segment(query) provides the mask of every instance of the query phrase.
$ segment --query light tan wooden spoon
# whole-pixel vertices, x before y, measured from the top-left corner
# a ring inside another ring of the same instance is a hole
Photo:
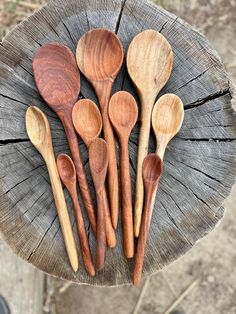
[[[123,240],[124,244],[124,255],[128,258],[132,258],[134,255],[134,242],[133,219],[132,199],[131,184],[130,170],[129,155],[129,151],[128,147],[129,139],[131,132],[135,125],[137,121],[138,115],[138,108],[135,100],[133,96],[127,92],[122,91],[113,95],[110,101],[109,106],[109,116],[113,126],[119,138],[120,144],[120,173],[121,187],[122,209]]]
[[[96,104],[88,99],[84,99],[77,102],[74,107],[72,113],[72,117],[74,126],[77,132],[85,143],[88,149],[92,141],[98,138],[101,132],[102,128],[102,118],[99,110]],[[112,225],[111,217],[110,212],[109,205],[107,197],[106,189],[104,187],[104,193],[106,216],[106,234],[107,244],[109,248],[114,248],[116,245],[116,235]]]
[[[32,143],[42,156],[46,163],[49,174],[53,194],[63,235],[67,252],[72,268],[75,273],[78,269],[78,259],[76,247],[71,224],[65,199],[60,179],[57,168],[53,149],[52,142],[50,127],[48,120],[44,113],[37,107],[32,106],[27,109],[26,115],[26,127],[28,135]]]
[[[182,126],[184,119],[184,106],[181,100],[177,95],[171,94],[166,94],[159,99],[156,103],[153,110],[152,117],[152,125],[156,138],[157,147],[156,150],[156,154],[163,160],[167,145],[177,134],[180,130]],[[152,212],[155,204],[156,191],[153,194],[151,210]]]
[[[74,164],[72,160],[68,155],[64,154],[60,154],[57,158],[57,166],[60,177],[62,181],[66,187],[71,197],[73,203],[74,211],[77,227],[79,237],[81,253],[86,270],[91,277],[95,276],[95,269],[94,267],[91,253],[88,239],[80,206],[78,199],[76,184],[76,169]]]
[[[108,116],[108,106],[112,91],[112,87],[115,79],[123,63],[123,49],[121,43],[116,35],[111,31],[104,29],[94,29],[85,34],[78,43],[76,55],[78,65],[81,71],[90,82],[95,90],[99,100],[102,114],[104,133],[104,137],[107,143],[109,159],[108,172],[109,194],[112,219],[113,227],[116,229],[118,221],[119,199],[117,162],[116,153],[116,149],[113,131]]]
[[[162,173],[163,163],[159,156],[154,154],[150,154],[144,159],[142,171],[143,172],[143,176],[145,192],[145,199],[144,210],[143,210],[141,226],[140,233],[138,241],[137,250],[135,257],[135,261],[133,277],[133,281],[134,285],[138,286],[140,284],[141,280],[143,266],[148,235],[149,231],[149,226],[152,214],[151,211],[151,202],[153,194],[159,183]]]
[[[96,267],[98,271],[104,268],[106,255],[106,236],[105,231],[106,233],[105,217],[106,215],[105,208],[104,189],[107,172],[108,166],[108,150],[107,143],[102,139],[97,138],[91,143],[89,147],[89,160],[90,168],[95,188],[96,192],[98,210],[97,211],[97,237],[96,260]]]
[[[173,67],[173,53],[170,45],[166,39],[158,32],[154,30],[146,30],[135,37],[129,47],[127,57],[127,66],[130,77],[135,85],[139,95],[141,103],[141,125],[139,139],[138,161],[137,168],[136,193],[134,223],[134,232],[136,237],[138,237],[140,228],[143,204],[144,191],[142,175],[142,167],[143,161],[148,152],[148,148],[151,124],[151,115],[155,100],[160,91],[168,81]]]

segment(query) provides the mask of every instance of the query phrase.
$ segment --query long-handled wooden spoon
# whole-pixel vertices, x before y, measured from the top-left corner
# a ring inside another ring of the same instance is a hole
[[[156,103],[153,110],[152,117],[152,124],[156,139],[157,146],[156,153],[163,160],[167,145],[174,138],[181,128],[184,120],[184,106],[181,100],[177,95],[171,94],[166,94],[159,99]],[[156,190],[153,194],[152,205],[152,211],[155,203],[156,194]]]
[[[138,286],[140,284],[141,280],[143,266],[148,235],[149,231],[149,224],[151,217],[151,206],[152,196],[160,180],[162,173],[163,163],[159,156],[155,154],[150,154],[144,159],[143,166],[143,178],[145,194],[145,202],[142,217],[140,233],[138,241],[137,250],[135,258],[135,263],[133,277],[133,283]]]
[[[123,49],[121,43],[116,35],[111,31],[104,29],[94,29],[85,34],[80,40],[78,44],[76,56],[78,65],[81,71],[90,82],[95,90],[99,100],[102,114],[104,133],[104,137],[107,143],[109,159],[108,172],[109,194],[112,219],[113,227],[116,229],[118,221],[119,198],[118,183],[118,175],[117,166],[116,149],[113,131],[108,116],[108,106],[112,91],[112,87],[115,79],[123,63]]]
[[[73,203],[75,216],[76,220],[80,244],[81,251],[85,268],[90,276],[95,276],[95,269],[94,267],[90,249],[83,218],[79,202],[78,203],[78,198],[76,186],[76,170],[74,164],[72,160],[68,155],[64,154],[60,154],[57,159],[57,166],[60,177],[62,181],[66,187],[71,197]]]
[[[133,219],[132,201],[131,182],[130,173],[129,154],[128,145],[129,139],[131,132],[135,125],[137,121],[138,115],[138,108],[135,100],[133,96],[126,92],[122,91],[113,95],[110,101],[109,106],[109,116],[113,126],[119,138],[120,144],[120,170],[121,186],[122,208],[123,235],[124,247],[124,253],[127,258],[132,258],[134,255],[134,242]]]
[[[96,267],[98,271],[104,268],[106,255],[106,238],[105,229],[106,231],[105,218],[106,215],[105,208],[104,187],[107,173],[108,165],[108,150],[106,142],[102,139],[98,138],[91,143],[89,147],[89,160],[90,168],[96,192],[97,202],[98,207],[97,216],[97,237],[96,260]]]
[[[76,169],[80,189],[87,212],[93,231],[96,232],[96,219],[95,210],[89,188],[81,157],[77,135],[72,122],[72,109],[79,96],[80,88],[80,75],[75,58],[70,50],[64,45],[56,43],[50,43],[39,48],[36,52],[33,62],[33,71],[36,83],[37,86],[41,95],[52,110],[54,110],[60,119],[65,129],[70,149]]]
[[[141,114],[141,125],[139,139],[139,145],[137,171],[136,188],[135,213],[134,218],[134,233],[137,238],[139,234],[142,213],[144,193],[142,175],[142,164],[144,159],[148,152],[148,148],[151,124],[151,115],[155,100],[160,91],[168,81],[173,67],[173,55],[171,47],[167,40],[158,32],[154,30],[146,30],[135,37],[129,47],[127,57],[127,66],[129,74],[137,89],[140,98],[142,111]]]
[[[28,135],[32,143],[42,156],[45,161],[49,174],[53,194],[63,235],[67,252],[72,268],[75,273],[78,269],[78,259],[76,247],[72,229],[67,207],[60,179],[57,168],[53,149],[52,142],[50,127],[49,123],[47,118],[41,110],[36,107],[31,106],[33,107],[29,107],[26,113],[26,127]]]
[[[88,99],[84,99],[77,102],[74,107],[72,113],[72,118],[74,126],[77,132],[85,143],[88,149],[92,141],[99,137],[102,129],[102,120],[100,112],[98,108],[95,103]],[[104,187],[104,192],[106,216],[106,235],[107,243],[108,247],[113,248],[116,246],[116,236],[112,224],[109,206],[106,190]]]

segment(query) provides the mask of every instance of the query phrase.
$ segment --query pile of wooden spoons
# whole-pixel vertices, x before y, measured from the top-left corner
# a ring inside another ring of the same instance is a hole
[[[112,87],[123,63],[124,55],[122,45],[116,34],[106,29],[94,29],[85,34],[79,41],[75,55],[65,46],[58,43],[50,43],[38,48],[33,61],[33,71],[37,87],[42,97],[48,105],[58,116],[64,127],[70,149],[71,155],[61,154],[55,160],[49,123],[44,113],[36,107],[29,107],[26,114],[26,127],[31,142],[44,158],[49,174],[53,193],[68,256],[73,270],[78,271],[78,256],[71,224],[61,182],[65,185],[72,199],[83,261],[87,273],[92,277],[105,266],[107,248],[115,248],[119,208],[119,195],[121,195],[121,202],[124,256],[129,259],[135,257],[133,280],[134,285],[140,284],[151,218],[156,196],[157,187],[162,175],[164,154],[168,143],[180,130],[184,117],[184,107],[179,97],[173,94],[164,95],[155,103],[157,96],[170,77],[173,65],[173,53],[170,45],[162,35],[154,30],[147,30],[137,35],[130,44],[127,55],[127,66],[129,74],[137,90],[141,104],[141,114],[137,170],[135,206],[133,208],[132,200],[129,153],[129,138],[138,118],[138,107],[133,96],[127,92],[121,91],[112,96]],[[84,221],[77,193],[77,180],[90,224],[96,238],[96,261],[94,265]],[[94,205],[80,152],[77,134],[82,138],[88,150],[90,171],[96,193],[97,210]],[[78,100],[80,92],[80,70],[96,91],[100,107],[100,111],[96,104],[87,98]],[[156,153],[148,155],[149,139],[152,124],[156,136],[157,146]],[[120,154],[120,194],[119,186],[116,147],[114,133],[116,132],[119,140]],[[139,238],[135,251],[135,237]],[[108,194],[106,190],[106,179],[108,179]],[[102,133],[104,139],[99,138]]]

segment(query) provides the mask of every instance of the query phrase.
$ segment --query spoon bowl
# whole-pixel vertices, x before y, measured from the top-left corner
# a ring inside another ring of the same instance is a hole
[[[161,176],[162,172],[163,164],[159,156],[158,156],[154,154],[151,154],[145,158],[143,164],[143,174],[144,186],[148,188],[151,185],[156,185]]]
[[[181,100],[177,95],[171,94],[166,94],[159,99],[156,103],[153,110],[152,117],[152,124],[154,132],[156,137],[157,145],[157,149],[156,153],[163,159],[166,148],[169,142],[179,131],[182,125],[184,118],[184,106]]]
[[[75,58],[70,49],[63,45],[58,43],[48,43],[37,49],[33,62],[33,71],[37,87],[41,95],[50,107],[57,113],[61,106],[65,106],[71,109],[71,110],[79,95],[80,91],[80,77]]]
[[[78,101],[73,108],[72,114],[72,118],[74,126],[77,132],[86,144],[88,146],[90,145],[92,141],[99,137],[100,134],[102,129],[102,118],[99,110],[96,104],[92,101],[88,99],[84,99]]]
[[[141,95],[144,91],[146,95],[148,93],[154,94],[154,98],[164,86],[168,80],[170,76],[173,66],[173,54],[172,49],[170,45],[163,35],[156,31],[151,29],[143,32],[139,34],[134,38],[129,47],[127,55],[127,65],[129,74],[131,78]]]
[[[129,136],[137,121],[138,115],[138,108],[135,100],[133,96],[129,93],[124,91],[120,91],[113,95],[110,101],[109,106],[109,116],[113,126],[120,137],[124,137],[124,133],[128,135]]]
[[[61,178],[64,184],[67,185],[71,183],[72,182],[76,183],[76,172],[75,167],[73,162],[69,156],[65,154],[60,154],[57,159],[57,165],[59,172]]]
[[[79,67],[81,71],[88,79],[92,81],[109,79],[116,76],[122,64],[123,60],[123,49],[121,44],[117,36],[112,32],[108,30],[104,29],[95,29],[86,33],[80,40],[77,49],[77,62]]]
[[[154,107],[152,115],[152,124],[155,134],[157,138],[162,134],[167,136],[171,139],[178,133],[182,125],[184,118],[184,107],[182,102],[180,98],[173,94],[166,94],[159,99]]]
[[[32,107],[29,107],[26,113],[26,127],[28,135],[31,141],[36,148],[42,153],[43,153],[43,149],[46,144],[47,140],[47,136],[49,133],[49,129],[50,129],[47,118],[45,116],[42,112],[41,110],[34,106],[30,106]]]

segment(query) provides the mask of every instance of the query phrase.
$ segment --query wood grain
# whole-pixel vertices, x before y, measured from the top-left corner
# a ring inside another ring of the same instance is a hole
[[[124,253],[127,258],[132,258],[134,255],[134,241],[133,218],[132,193],[131,190],[131,179],[130,172],[129,153],[128,146],[130,134],[136,123],[138,118],[138,108],[135,100],[133,96],[126,92],[121,91],[113,95],[110,101],[109,106],[109,116],[112,124],[119,138],[120,146],[120,173],[121,183],[122,215],[123,238],[124,244]]]
[[[33,71],[36,84],[42,97],[50,107],[59,117],[64,127],[67,137],[70,149],[77,172],[77,175],[80,189],[90,222],[94,232],[96,232],[96,220],[95,211],[89,187],[83,165],[76,132],[73,126],[72,119],[72,109],[80,93],[80,75],[76,63],[75,58],[70,50],[64,45],[56,43],[49,43],[37,49],[33,61]]]
[[[126,53],[131,40],[140,32],[146,29],[154,29],[162,33],[172,45],[175,60],[172,75],[162,93],[176,93],[182,100],[185,107],[185,116],[184,123],[176,138],[171,141],[166,150],[164,170],[157,196],[159,202],[155,204],[143,268],[143,278],[159,271],[191,249],[193,245],[212,230],[222,219],[224,215],[223,202],[230,192],[236,177],[236,118],[231,106],[231,94],[229,79],[217,54],[207,40],[183,21],[159,7],[143,1],[128,0],[124,3],[117,0],[104,0],[71,1],[53,0],[44,8],[15,28],[3,41],[0,46],[0,128],[0,162],[0,229],[8,243],[17,255],[50,274],[73,282],[103,286],[113,286],[132,282],[132,264],[123,256],[123,243],[121,219],[119,219],[117,230],[117,247],[113,250],[108,250],[105,269],[92,279],[82,267],[75,275],[69,264],[52,195],[47,171],[42,159],[28,140],[25,128],[25,112],[30,104],[34,104],[45,112],[51,125],[55,154],[70,152],[64,131],[58,118],[42,100],[38,93],[32,74],[32,61],[36,49],[45,43],[58,41],[66,45],[75,53],[78,41],[89,29],[104,27],[117,32]],[[140,121],[131,133],[129,144],[132,191],[134,198],[138,140]],[[130,92],[139,100],[124,64],[114,84],[114,92],[123,89]],[[93,186],[89,173],[88,154],[85,145],[80,141],[80,148],[85,170],[94,201],[95,197]],[[81,75],[81,96],[96,101],[96,95],[87,80]],[[79,245],[72,203],[66,191],[65,195],[77,246]],[[95,257],[96,247],[96,240],[92,232],[88,219],[84,219],[92,253]],[[149,151],[155,153],[156,146],[154,134],[151,133]],[[83,216],[86,217],[86,212],[79,194]],[[81,251],[78,259],[82,261]]]
[[[109,120],[108,111],[108,105],[111,97],[113,84],[122,65],[123,59],[123,49],[120,41],[114,32],[104,29],[95,29],[97,30],[92,30],[85,34],[79,41],[76,52],[77,62],[81,71],[91,83],[95,90],[100,104],[102,115],[104,137],[108,145],[109,162],[108,169],[108,178],[110,201],[111,213],[113,226],[116,230],[118,221],[119,200],[118,179],[116,149],[113,131]]]
[[[134,227],[135,236],[138,237],[139,235],[141,220],[143,205],[144,192],[142,176],[142,167],[143,161],[148,152],[151,123],[151,117],[152,111],[156,97],[169,80],[173,66],[173,54],[172,49],[165,37],[155,30],[145,30],[145,31],[137,35],[132,41],[129,47],[127,55],[127,66],[128,72],[132,80],[135,85],[139,95],[141,103],[141,124],[139,138],[139,144],[137,166],[136,193],[135,200]]]

